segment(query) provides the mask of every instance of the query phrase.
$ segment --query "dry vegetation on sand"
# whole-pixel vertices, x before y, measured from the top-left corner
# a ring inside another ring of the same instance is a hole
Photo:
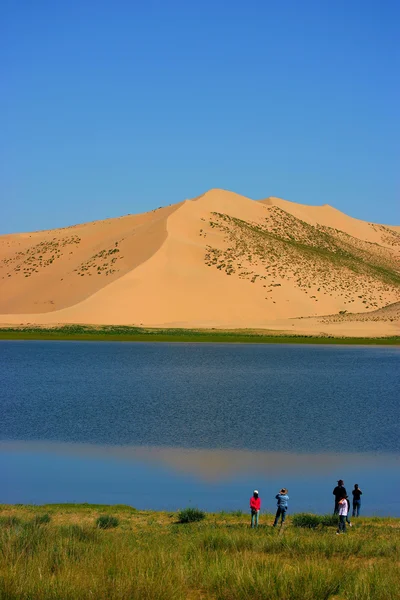
[[[224,245],[219,247],[207,246],[205,261],[208,266],[217,268],[227,275],[235,276],[264,288],[265,300],[274,300],[274,288],[284,286],[289,282],[316,304],[326,297],[334,297],[342,302],[343,307],[358,303],[370,310],[382,306],[386,293],[395,296],[400,293],[400,262],[398,256],[389,248],[358,239],[339,230],[317,224],[311,225],[276,206],[266,208],[267,215],[261,223],[250,222],[217,212],[212,212],[209,226],[223,234]],[[400,235],[390,232],[395,236],[400,245]]]
[[[96,505],[52,505],[40,507],[4,506],[0,507],[0,599],[5,600],[81,600],[89,598],[100,600],[242,599],[267,600],[395,600],[399,598],[398,571],[400,552],[400,523],[398,519],[360,518],[345,535],[337,536],[332,526],[309,529],[294,527],[290,517],[284,529],[271,528],[272,515],[262,515],[258,531],[249,529],[249,516],[238,513],[208,514],[203,522],[178,525],[176,513],[141,511],[122,506],[104,507]],[[103,524],[110,523],[115,526],[103,529],[96,525],[101,515]],[[106,517],[115,516],[114,522]]]

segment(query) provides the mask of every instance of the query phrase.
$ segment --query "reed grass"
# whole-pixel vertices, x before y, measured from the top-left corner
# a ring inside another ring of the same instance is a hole
[[[271,528],[272,515],[262,515],[260,527],[256,530],[249,529],[249,516],[236,513],[208,514],[203,522],[179,524],[177,514],[111,509],[120,522],[116,528],[103,530],[96,527],[96,519],[111,512],[109,508],[69,506],[64,512],[61,505],[55,507],[0,507],[0,564],[0,600],[80,600],[91,598],[102,600],[199,600],[203,599],[232,600],[247,598],[258,600],[395,600],[400,598],[398,581],[400,550],[400,519],[359,518],[345,535],[335,536],[335,526],[321,526],[318,530],[293,527],[291,516],[282,530]],[[43,514],[44,508],[51,517],[49,522],[35,520],[36,513]]]
[[[38,340],[49,341],[53,340],[76,341],[160,342],[195,343],[235,343],[280,344],[328,344],[351,345],[400,345],[400,336],[372,337],[344,337],[292,334],[287,334],[270,330],[260,331],[243,329],[239,330],[206,330],[184,329],[165,329],[145,328],[126,326],[107,326],[67,325],[59,327],[34,327],[30,326],[18,327],[6,327],[0,328],[0,340]]]

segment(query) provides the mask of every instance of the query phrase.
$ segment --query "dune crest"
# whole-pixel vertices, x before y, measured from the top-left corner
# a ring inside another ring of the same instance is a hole
[[[398,319],[368,318],[368,314],[400,300],[400,233],[399,228],[364,222],[350,217],[328,205],[308,206],[273,197],[256,201],[230,191],[213,189],[196,198],[140,215],[132,215],[48,231],[0,236],[0,324],[36,323],[41,324],[82,323],[95,324],[131,324],[149,326],[243,328],[252,327],[317,333],[335,331],[342,336],[346,330],[368,335],[388,335],[398,332]],[[323,320],[327,316],[351,314],[363,315],[362,319]]]

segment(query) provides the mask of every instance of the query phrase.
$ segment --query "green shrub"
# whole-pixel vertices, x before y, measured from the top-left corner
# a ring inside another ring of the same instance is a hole
[[[36,515],[33,520],[33,523],[36,525],[40,525],[47,524],[50,522],[51,518],[49,514],[47,513],[45,513],[41,515]]]
[[[319,516],[321,525],[326,526],[337,526],[338,524],[338,516],[336,515],[329,514],[325,515]]]
[[[101,516],[97,518],[96,523],[97,527],[101,529],[116,528],[119,524],[119,520],[118,518],[111,515],[101,515]]]
[[[202,511],[196,508],[188,508],[181,510],[178,514],[178,523],[187,523],[199,521],[205,519],[206,514]]]
[[[292,523],[295,527],[312,528],[317,528],[320,523],[320,516],[306,513],[299,513],[294,515],[292,519]]]
[[[300,513],[294,515],[292,519],[292,524],[296,527],[311,528],[315,528],[319,526],[337,526],[338,522],[338,517],[334,515],[317,515],[306,513]]]

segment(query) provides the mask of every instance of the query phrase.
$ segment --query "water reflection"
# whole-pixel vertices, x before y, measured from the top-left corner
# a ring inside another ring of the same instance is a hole
[[[71,502],[128,503],[140,508],[173,510],[191,503],[200,505],[207,510],[247,509],[247,497],[254,486],[260,489],[269,509],[273,510],[273,498],[277,489],[284,485],[290,489],[292,510],[312,510],[318,512],[330,512],[332,502],[331,490],[338,478],[344,478],[349,492],[355,482],[360,483],[365,495],[363,508],[369,513],[400,515],[400,477],[400,457],[396,454],[339,453],[301,454],[239,450],[166,448],[162,447],[116,446],[20,441],[0,442],[0,477],[7,483],[0,495],[0,502],[26,503]]]
[[[194,449],[155,447],[107,446],[33,441],[12,441],[10,442],[0,442],[0,452],[15,452],[44,453],[52,455],[71,456],[104,460],[136,462],[152,465],[164,465],[176,471],[189,474],[208,482],[231,479],[244,473],[258,473],[264,476],[298,477],[300,473],[312,472],[316,476],[332,470],[340,471],[344,466],[355,471],[373,470],[383,468],[396,468],[400,466],[400,456],[393,454],[337,453],[303,454],[224,449]]]

